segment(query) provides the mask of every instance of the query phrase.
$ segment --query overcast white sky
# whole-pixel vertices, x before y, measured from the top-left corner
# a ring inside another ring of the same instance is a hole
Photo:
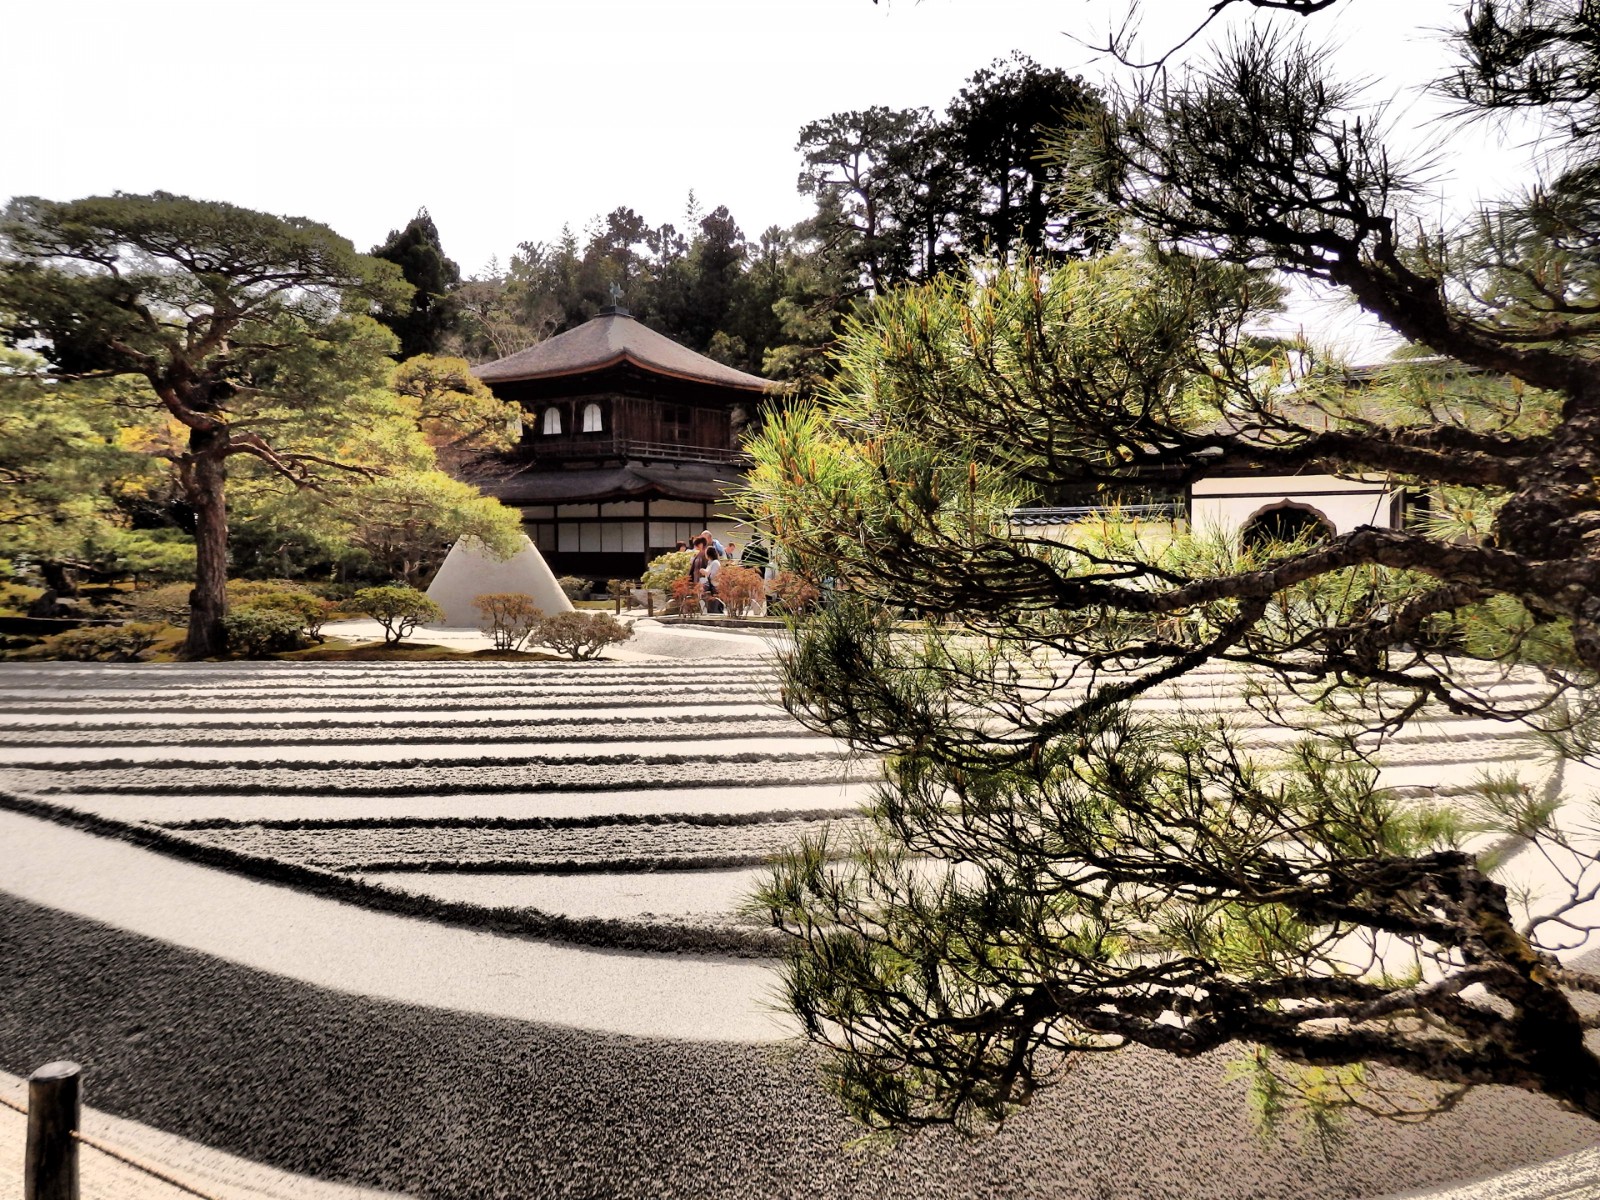
[[[1126,6],[1119,0],[662,0],[10,0],[3,10],[8,47],[0,94],[11,137],[0,163],[0,197],[30,193],[64,200],[97,193],[162,189],[322,220],[366,249],[426,205],[449,252],[469,274],[526,239],[542,240],[625,203],[654,223],[681,220],[691,187],[705,208],[726,203],[748,235],[804,217],[809,204],[795,192],[797,129],[811,118],[874,104],[943,106],[972,71],[1013,49],[1093,77],[1101,68],[1071,33],[1090,38]],[[1443,61],[1425,29],[1449,24],[1451,0],[1352,0],[1307,28],[1342,43],[1341,62],[1385,91],[1400,91],[1411,117],[1430,112],[1414,91]],[[1207,0],[1148,0],[1144,24],[1153,43],[1166,43]],[[1464,172],[1449,188],[1457,199],[1495,176],[1477,139],[1456,157]]]

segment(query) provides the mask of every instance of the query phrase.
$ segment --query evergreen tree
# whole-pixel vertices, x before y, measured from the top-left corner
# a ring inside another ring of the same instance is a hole
[[[827,405],[774,415],[756,444],[750,501],[795,571],[835,583],[833,599],[786,656],[784,696],[814,728],[886,757],[869,834],[808,844],[775,871],[763,894],[774,923],[793,936],[788,998],[811,1037],[835,1050],[832,1079],[855,1114],[887,1127],[971,1120],[1024,1101],[1074,1052],[1143,1046],[1185,1058],[1240,1045],[1267,1116],[1294,1099],[1419,1117],[1484,1083],[1529,1089],[1600,1121],[1600,1057],[1591,1038],[1600,977],[1569,952],[1595,932],[1600,843],[1578,779],[1600,764],[1600,187],[1591,116],[1600,45],[1580,0],[1465,8],[1462,71],[1445,81],[1471,116],[1517,106],[1550,120],[1565,153],[1548,179],[1484,206],[1462,227],[1436,227],[1437,206],[1321,52],[1270,27],[1236,38],[1190,72],[1159,72],[1057,143],[1056,162],[1089,175],[1129,235],[1116,253],[888,292],[847,335]],[[1160,480],[1192,480],[1222,460],[1264,476],[1308,473],[1383,480],[1431,499],[1429,516],[1400,526],[1246,538],[1143,526],[1114,503]],[[1280,293],[1280,272],[1339,287],[1421,353],[1358,389],[1347,374],[1269,352],[1252,335]],[[1495,771],[1454,795],[1411,800],[1380,784],[1378,765],[1416,726],[1449,714],[1531,730],[1560,764],[1549,783]],[[1102,495],[1105,511],[1056,539],[1013,523],[1014,510],[1061,486]],[[1274,728],[1253,734],[1194,704],[1152,703],[1178,681],[1201,691],[1222,679]],[[1325,9],[1331,0],[1257,0],[1258,7]]]
[[[203,658],[223,652],[230,537],[228,507],[233,485],[271,487],[315,499],[400,470],[428,470],[432,454],[405,402],[389,388],[394,337],[362,310],[403,307],[410,291],[393,264],[357,254],[346,240],[304,218],[282,218],[225,204],[159,193],[146,196],[118,195],[62,203],[27,197],[11,201],[0,224],[0,332],[10,346],[29,345],[44,357],[49,385],[117,382],[163,420],[161,432],[136,448],[173,465],[182,499],[193,516],[196,567],[186,654]]]
[[[370,255],[398,265],[405,280],[414,290],[409,300],[398,307],[385,305],[376,312],[377,319],[399,338],[399,358],[442,353],[458,321],[458,308],[453,295],[462,282],[458,265],[445,255],[437,228],[425,207],[402,229],[391,231],[385,242],[373,248]]]

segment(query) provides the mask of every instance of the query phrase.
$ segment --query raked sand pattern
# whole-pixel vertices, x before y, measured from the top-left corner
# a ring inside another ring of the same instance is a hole
[[[1338,1147],[1264,1143],[1254,1135],[1225,1054],[1187,1065],[1138,1052],[1090,1059],[996,1135],[974,1143],[936,1132],[884,1152],[843,1149],[854,1133],[816,1088],[817,1062],[761,1004],[771,988],[768,933],[740,906],[765,859],[801,834],[854,820],[876,767],[803,730],[776,706],[770,664],[729,637],[718,656],[678,662],[0,667],[0,787],[13,814],[0,818],[17,859],[0,865],[0,1068],[19,1073],[51,1057],[76,1057],[90,1068],[93,1102],[111,1112],[288,1171],[423,1197],[655,1196],[1213,1198],[1366,1197],[1485,1174],[1594,1145],[1593,1127],[1538,1098],[1493,1088],[1422,1128],[1356,1119]],[[1539,767],[1534,743],[1495,723],[1442,719],[1389,747],[1387,781],[1413,795],[1456,795],[1487,765]],[[1204,672],[1149,705],[1245,712],[1235,679]]]
[[[12,727],[0,755],[0,785],[24,811],[60,817],[202,862],[395,911],[606,946],[768,953],[772,943],[757,918],[738,912],[764,861],[832,821],[851,822],[876,770],[830,739],[812,736],[777,707],[767,660],[748,652],[714,663],[291,665],[19,668],[0,675],[0,722]]]

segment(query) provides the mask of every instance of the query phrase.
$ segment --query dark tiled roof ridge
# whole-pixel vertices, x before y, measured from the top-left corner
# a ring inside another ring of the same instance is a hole
[[[729,367],[697,353],[642,324],[625,311],[603,312],[584,324],[494,362],[475,368],[474,373],[485,382],[507,382],[581,374],[604,369],[626,361],[641,369],[664,375],[744,390],[765,391],[774,386],[771,381]]]

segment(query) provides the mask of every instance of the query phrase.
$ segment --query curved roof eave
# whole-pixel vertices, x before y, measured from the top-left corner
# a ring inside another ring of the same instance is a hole
[[[525,374],[493,376],[484,381],[507,383],[576,376],[606,370],[625,363],[653,374],[707,385],[759,392],[770,391],[780,386],[777,382],[746,375],[752,382],[740,382],[672,370],[623,350],[609,359],[574,367],[554,369]]]
[[[663,377],[740,391],[766,392],[782,386],[710,359],[639,323],[624,312],[604,312],[582,325],[501,359],[474,368],[473,374],[487,383],[510,383],[578,376],[600,372],[625,363],[641,371]]]

